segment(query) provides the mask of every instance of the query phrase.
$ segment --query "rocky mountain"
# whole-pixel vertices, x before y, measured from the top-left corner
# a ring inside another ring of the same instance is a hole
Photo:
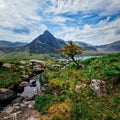
[[[97,46],[94,47],[98,50],[96,51],[109,52],[114,52],[118,51],[116,52],[120,51],[120,41],[116,41],[118,42],[114,42],[109,44]]]
[[[24,49],[28,49],[30,53],[37,53],[35,54],[42,53],[49,53],[47,54],[55,53],[55,49],[56,50],[62,47],[62,45],[65,45],[66,44],[65,41],[64,41],[60,39],[55,38],[47,29],[42,35],[40,35],[36,38],[30,43],[27,45],[21,48]]]

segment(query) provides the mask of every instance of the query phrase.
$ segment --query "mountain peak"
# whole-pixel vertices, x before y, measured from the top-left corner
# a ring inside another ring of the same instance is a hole
[[[54,53],[55,53],[55,50],[60,49],[63,44],[63,42],[61,45],[61,41],[56,39],[48,30],[45,30],[43,34],[40,35],[36,38],[28,45],[27,46],[27,47],[31,53],[51,53],[49,54]]]
[[[45,30],[43,34],[46,35],[50,34],[53,35],[47,30]]]

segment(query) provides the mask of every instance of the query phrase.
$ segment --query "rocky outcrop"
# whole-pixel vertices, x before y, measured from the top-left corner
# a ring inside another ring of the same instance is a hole
[[[101,80],[97,80],[95,79],[91,81],[90,86],[90,87],[95,93],[98,97],[103,96],[105,96],[107,92],[106,86],[106,82]]]
[[[1,106],[9,104],[16,96],[16,94],[11,90],[3,88],[0,88],[0,105],[3,105]]]
[[[39,74],[44,71],[46,66],[44,62],[40,60],[30,60],[30,64],[29,62],[30,65],[33,69],[33,73],[35,74]]]

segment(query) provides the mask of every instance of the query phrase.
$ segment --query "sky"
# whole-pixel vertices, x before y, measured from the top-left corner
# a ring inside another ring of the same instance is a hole
[[[95,45],[101,45],[111,43],[120,40],[120,0],[0,0],[0,40],[5,40],[15,42],[15,41],[26,42],[30,42],[45,31],[45,30],[49,30],[56,38],[59,38],[68,41],[72,40],[75,41],[79,41],[84,42]]]

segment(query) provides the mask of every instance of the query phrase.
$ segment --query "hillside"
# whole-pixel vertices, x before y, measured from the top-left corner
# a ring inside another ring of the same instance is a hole
[[[97,51],[95,47],[94,46],[83,42],[77,41],[74,42],[74,43],[86,49],[87,50],[92,50]]]
[[[9,53],[15,51],[16,48],[19,47],[23,46],[29,43],[19,42],[13,42],[2,40],[0,40],[0,56],[4,54]]]
[[[41,118],[42,120],[46,119],[49,120],[53,120],[57,119],[62,120],[111,120],[118,120],[120,116],[119,112],[120,100],[120,88],[119,86],[120,64],[118,56],[120,56],[120,53],[116,54],[111,54],[96,58],[91,58],[81,62],[85,65],[83,69],[76,69],[75,65],[72,63],[68,64],[65,69],[53,68],[49,66],[49,67],[45,75],[39,78],[42,78],[41,82],[44,87],[44,80],[46,86],[46,80],[47,82],[46,92],[37,98],[35,103],[35,107],[42,113]],[[108,91],[106,96],[101,97],[97,97],[94,93],[90,88],[90,83],[92,79],[103,80],[106,82],[107,88]],[[79,89],[76,93],[75,89],[77,88]],[[47,76],[48,79],[46,79],[46,74]]]
[[[109,44],[97,46],[94,47],[99,51],[106,52],[111,52],[120,51],[120,41],[116,41],[118,42],[114,42]]]
[[[80,62],[85,66],[83,68],[79,69],[76,68],[75,64],[71,62],[66,65],[62,62],[54,60],[51,61],[48,59],[45,61],[47,69],[42,73],[39,75],[39,79],[41,84],[41,88],[42,94],[35,99],[35,109],[37,109],[40,113],[40,119],[43,120],[100,120],[118,120],[120,117],[119,113],[120,103],[120,53],[115,53],[117,54],[108,54],[100,57],[92,58],[87,59]],[[0,88],[7,87],[5,88],[10,88],[17,83],[17,84],[21,81],[23,80],[23,76],[24,72],[26,72],[30,74],[33,69],[28,65],[30,61],[26,60],[22,61],[22,62],[18,60],[10,61],[3,61],[3,63],[12,64],[11,68],[5,67],[0,67]],[[96,95],[93,90],[91,90],[90,84],[92,79],[102,80],[106,81],[107,91],[106,95],[100,97],[96,96]],[[62,66],[58,68],[53,66],[57,64],[57,65]],[[64,69],[63,68],[62,70],[63,66],[65,66]],[[78,88],[77,92],[76,88]],[[23,66],[22,68],[20,67]]]

